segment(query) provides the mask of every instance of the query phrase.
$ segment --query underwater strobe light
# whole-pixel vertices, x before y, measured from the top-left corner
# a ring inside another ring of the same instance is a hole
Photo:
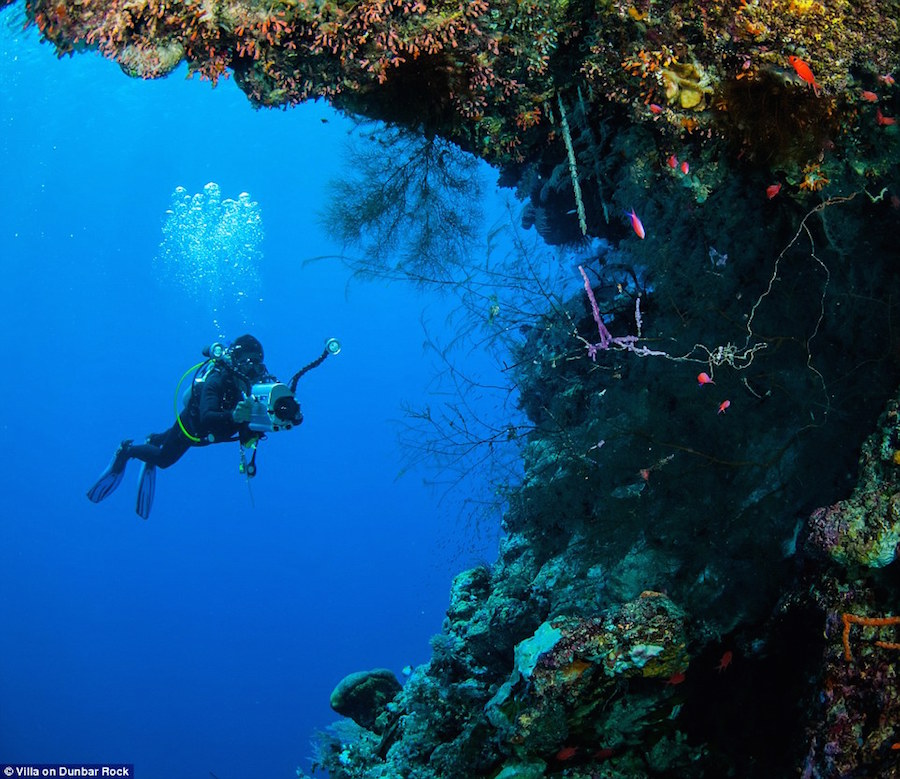
[[[340,353],[341,349],[341,345],[337,338],[329,338],[326,342],[325,346],[328,353],[332,355],[336,355]]]

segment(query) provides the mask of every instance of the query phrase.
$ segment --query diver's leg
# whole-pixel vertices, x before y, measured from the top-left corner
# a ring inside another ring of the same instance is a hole
[[[182,433],[180,428],[176,425],[163,433],[150,434],[147,439],[147,443],[131,447],[129,451],[128,456],[142,461],[150,465],[164,469],[178,461],[190,447],[190,442]]]
[[[131,456],[142,460],[138,481],[136,511],[145,521],[149,516],[154,498],[156,479],[156,468],[167,468],[181,458],[190,446],[190,442],[182,433],[178,425],[161,434],[153,434],[147,438],[148,443],[132,449]]]
[[[191,442],[183,434],[178,424],[169,430],[167,435],[161,446],[160,465],[161,468],[166,468],[178,461],[188,450],[191,446]]]

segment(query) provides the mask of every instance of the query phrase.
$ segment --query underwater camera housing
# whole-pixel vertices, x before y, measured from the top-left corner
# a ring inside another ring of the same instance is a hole
[[[299,403],[287,385],[280,382],[270,382],[254,384],[248,398],[252,403],[251,417],[249,423],[250,429],[259,432],[274,432],[291,429],[294,425],[299,425],[303,419]]]

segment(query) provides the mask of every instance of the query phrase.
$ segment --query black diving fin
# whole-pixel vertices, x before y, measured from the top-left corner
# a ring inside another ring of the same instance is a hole
[[[149,517],[154,499],[156,479],[156,466],[142,462],[138,477],[138,485],[136,505],[136,513],[146,520]]]
[[[120,444],[112,460],[93,486],[87,492],[87,496],[93,503],[99,503],[113,493],[119,486],[123,478],[128,459],[128,452],[132,440],[126,440]]]

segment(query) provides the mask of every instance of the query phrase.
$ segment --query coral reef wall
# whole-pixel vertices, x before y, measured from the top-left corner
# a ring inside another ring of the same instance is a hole
[[[657,3],[459,0],[362,0],[358,2],[295,0],[167,3],[160,0],[26,0],[24,17],[61,56],[92,50],[116,61],[131,76],[156,79],[186,61],[191,72],[213,83],[232,76],[254,105],[276,107],[324,97],[339,109],[446,138],[493,164],[533,205],[532,221],[553,244],[618,229],[622,215],[676,180],[701,205],[735,178],[756,195],[807,200],[827,186],[845,195],[866,187],[876,197],[897,168],[899,93],[892,74],[900,64],[900,32],[895,1],[821,3],[814,0]]]
[[[167,74],[182,60],[197,74],[214,82],[231,74],[255,105],[285,106],[320,96],[349,111],[441,134],[509,172],[561,149],[560,129],[564,114],[575,106],[593,123],[619,114],[670,143],[688,137],[698,148],[724,140],[744,158],[795,164],[795,183],[802,183],[803,166],[814,161],[829,133],[841,133],[866,146],[869,126],[890,117],[886,106],[870,102],[900,63],[900,42],[896,4],[888,0],[826,3],[811,0],[769,0],[673,3],[548,0],[491,3],[486,0],[364,0],[360,2],[291,0],[166,3],[161,0],[28,0],[25,15],[61,55],[93,49],[118,62],[127,74],[151,79]],[[856,172],[868,175],[872,164]]]
[[[696,219],[673,208],[659,214],[674,232],[679,218],[699,233],[692,243],[656,246],[657,271],[622,262],[621,250],[602,251],[585,266],[586,289],[533,324],[515,360],[521,404],[533,426],[525,445],[525,479],[511,492],[497,564],[459,573],[430,665],[415,669],[398,696],[381,710],[379,728],[324,737],[320,760],[334,777],[653,777],[890,776],[900,765],[895,676],[900,627],[896,614],[900,440],[896,399],[883,408],[900,378],[892,320],[897,314],[896,250],[866,228],[877,205],[863,196],[823,201],[796,224],[763,199],[773,230],[753,236],[739,231],[739,220],[765,221],[748,210],[722,218],[732,229],[703,234]],[[853,488],[860,442],[874,428],[863,448],[859,486]]]

